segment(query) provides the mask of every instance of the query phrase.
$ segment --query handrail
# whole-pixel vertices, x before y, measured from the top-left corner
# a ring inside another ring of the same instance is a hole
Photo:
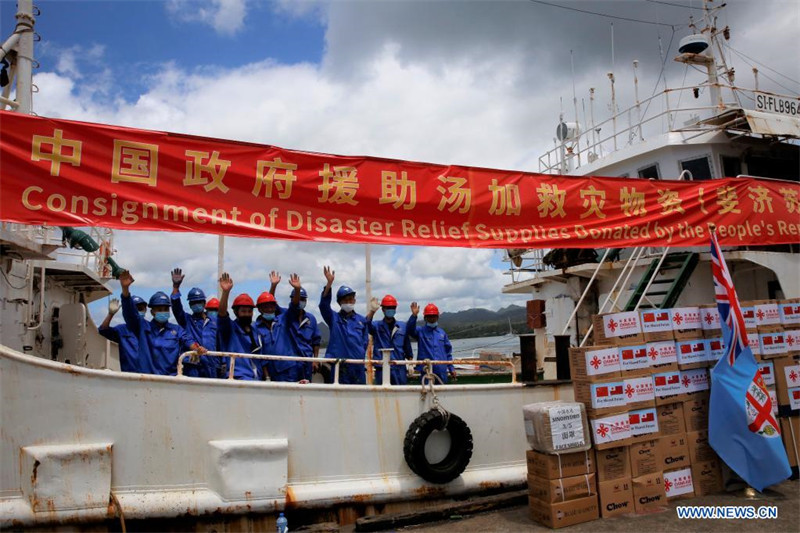
[[[426,359],[422,360],[392,360],[387,357],[393,349],[384,349],[384,358],[380,360],[334,358],[252,354],[230,352],[208,351],[201,356],[228,357],[232,360],[229,369],[228,381],[234,379],[234,364],[236,359],[245,358],[264,360],[291,361],[306,363],[320,363],[333,364],[335,369],[334,376],[334,385],[339,385],[339,368],[341,364],[359,364],[372,367],[384,365],[383,381],[381,385],[386,386],[391,382],[386,381],[390,373],[386,371],[390,365],[403,366],[413,366],[421,364],[443,365],[466,364],[487,364],[511,367],[511,383],[517,383],[513,361],[502,361],[467,359],[459,359],[439,361]],[[179,356],[177,364],[177,375],[183,376],[184,361],[187,357],[200,356],[196,351],[186,351]]]

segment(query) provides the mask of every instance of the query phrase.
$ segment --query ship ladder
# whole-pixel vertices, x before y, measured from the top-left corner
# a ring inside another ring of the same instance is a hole
[[[640,308],[669,308],[674,306],[692,274],[699,261],[699,254],[695,252],[674,252],[666,254],[663,258],[654,258],[640,279],[623,311],[633,311]]]

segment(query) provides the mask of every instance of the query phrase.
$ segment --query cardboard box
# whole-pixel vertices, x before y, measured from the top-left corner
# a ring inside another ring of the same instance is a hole
[[[787,350],[787,355],[793,356],[796,355],[800,355],[800,327],[794,325],[790,326],[785,326],[784,335],[785,342]]]
[[[690,462],[691,464],[717,460],[718,456],[708,442],[708,431],[706,430],[687,432],[686,437],[688,442]]]
[[[662,509],[666,505],[667,501],[663,480],[663,475],[661,471],[637,477],[632,479],[634,498],[635,512],[640,513]]]
[[[599,379],[593,382],[573,381],[573,386],[574,398],[576,402],[583,403],[586,407],[587,413],[592,416],[624,411],[626,408],[626,396],[624,390],[624,381],[618,378],[607,378]]]
[[[720,317],[717,304],[708,304],[699,306],[701,315],[701,326],[704,338],[710,338],[717,337],[722,335]]]
[[[722,477],[721,464],[719,459],[709,461],[693,463],[691,467],[693,487],[695,496],[702,496],[722,492],[724,487]]]
[[[604,482],[612,480],[627,479],[631,477],[630,460],[627,446],[620,446],[596,451],[597,471],[597,476],[598,482]]]
[[[631,436],[629,419],[627,412],[619,413],[590,419],[594,444],[597,450],[601,450],[629,444]]]
[[[767,332],[759,331],[758,335],[760,347],[760,353],[762,360],[771,359],[788,355],[788,349],[785,340],[784,332],[782,331],[771,331]],[[770,329],[774,328],[777,329],[777,327],[771,327]]]
[[[688,442],[685,434],[681,435],[676,435],[662,436],[659,440],[659,444],[663,461],[663,470],[671,469],[685,468],[690,466]]]
[[[681,383],[683,392],[689,394],[702,392],[710,390],[710,374],[706,368],[699,368],[695,369],[681,371]]]
[[[595,344],[600,345],[619,345],[625,343],[640,343],[644,342],[639,315],[637,311],[602,314],[593,316],[593,328],[595,337]]]
[[[657,414],[655,406],[643,409],[635,410],[628,412],[632,436],[631,443],[636,443],[652,439],[659,436],[659,430]]]
[[[682,435],[686,433],[686,425],[684,419],[684,403],[672,403],[663,405],[657,407],[657,418],[661,436],[678,435]]]
[[[676,348],[678,364],[679,369],[683,370],[699,368],[707,366],[707,360],[706,343],[704,339],[696,339],[676,341]]]
[[[606,518],[626,514],[630,514],[635,512],[632,487],[632,480],[629,478],[625,479],[613,480],[598,483],[598,488],[600,512],[602,518]]]
[[[626,409],[640,409],[655,406],[655,395],[653,379],[651,375],[628,378],[624,379],[624,393],[626,401]]]
[[[551,503],[560,502],[582,498],[597,494],[595,474],[586,474],[582,475],[555,479],[546,479],[534,476],[528,476],[528,485],[529,497]]]
[[[681,308],[673,308],[671,311],[673,326],[673,332],[675,340],[688,340],[692,339],[703,338],[701,315],[699,307],[683,307]]]
[[[599,514],[597,494],[583,498],[555,503],[544,502],[540,500],[529,498],[529,515],[531,519],[547,527],[555,529],[599,519]]]
[[[780,300],[778,302],[778,306],[781,319],[781,323],[785,326],[800,326],[800,298],[792,298],[794,299]]]
[[[746,330],[751,331],[755,331],[757,327],[757,324],[753,302],[741,301],[740,306],[744,320]]]
[[[523,405],[523,416],[526,437],[530,448],[545,453],[558,453],[584,451],[591,448],[590,431],[585,406],[577,402],[553,401],[555,402],[539,402]]]
[[[706,430],[708,428],[709,408],[709,395],[699,395],[683,403],[683,416],[685,424],[685,428],[686,432]]]
[[[666,471],[663,473],[664,481],[664,486],[666,495],[669,500],[677,498],[689,498],[694,497],[694,489],[691,468],[687,466],[688,467],[677,470]]]
[[[631,469],[631,476],[635,478],[643,475],[656,473],[662,471],[663,459],[661,455],[658,438],[631,444],[629,450]]]
[[[613,346],[591,346],[587,347],[571,347],[569,350],[569,361],[572,380],[591,381],[611,377],[619,377],[621,369],[618,348]]]
[[[541,453],[533,450],[526,451],[528,475],[546,479],[554,479],[594,473],[596,468],[594,454],[593,450],[570,453],[566,453],[558,455]]]
[[[779,405],[776,391],[774,386],[772,387],[767,387],[767,391],[770,397],[770,400],[772,404],[772,411],[773,415],[777,417],[779,414]]]
[[[656,400],[656,405],[661,405],[679,402],[689,399],[684,392],[684,388],[681,382],[681,373],[677,370],[671,370],[673,371],[661,372],[653,374],[654,385]]]
[[[623,345],[619,347],[620,364],[623,378],[628,377],[650,375],[650,359],[648,356],[647,344],[635,344],[633,345]]]
[[[773,360],[775,367],[776,389],[779,407],[779,412],[780,416],[796,416],[800,415],[800,357],[795,356],[793,357],[784,357]]]
[[[705,340],[706,346],[706,351],[708,366],[711,367],[715,366],[725,353],[725,345],[722,337],[710,337]]]
[[[758,332],[754,330],[746,331],[749,346],[756,359],[759,360],[761,359],[761,346],[759,338]]]
[[[800,464],[800,417],[780,418],[781,432],[781,436],[793,474],[792,479],[797,479],[798,475],[798,464]]]
[[[641,325],[645,341],[665,341],[674,339],[671,317],[671,313],[669,309],[650,309],[640,311]]]
[[[758,363],[758,367],[762,377],[763,381],[766,386],[775,386],[775,380],[774,365],[773,361],[763,361]]]
[[[651,368],[654,373],[656,368],[661,368],[665,371],[671,368],[665,368],[665,365],[676,365],[675,368],[677,368],[677,353],[674,341],[661,341],[657,342],[648,342],[646,345]]]
[[[780,325],[781,323],[781,316],[777,302],[772,300],[764,300],[766,301],[753,302],[753,305],[756,322],[757,327]]]

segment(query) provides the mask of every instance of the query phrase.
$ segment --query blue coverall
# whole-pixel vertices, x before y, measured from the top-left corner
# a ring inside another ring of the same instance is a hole
[[[299,309],[297,315],[293,320],[288,321],[290,337],[292,341],[295,355],[311,358],[314,358],[314,347],[321,345],[321,335],[317,320],[314,315],[303,310],[302,315]],[[301,375],[300,379],[305,379],[312,380],[313,368],[311,363],[299,363]],[[286,310],[280,307],[278,312],[282,313]]]
[[[381,349],[392,349],[391,360],[399,360],[412,359],[413,355],[407,330],[407,326],[405,322],[395,320],[390,323],[385,319],[376,322],[367,318],[368,331],[373,337],[373,360],[382,361],[383,355]],[[407,366],[392,365],[390,369],[390,380],[392,385],[407,385]],[[382,383],[382,367],[377,365],[375,373],[375,383],[379,385]]]
[[[417,360],[421,361],[428,359],[435,361],[452,361],[452,346],[445,331],[438,327],[430,327],[425,324],[417,327],[417,317],[413,315],[408,321],[407,328],[410,336],[418,340]],[[448,373],[454,370],[453,364],[447,365],[439,364],[441,365],[432,365],[434,374],[440,378],[444,384],[448,382]],[[426,373],[424,365],[417,365],[416,369],[422,374]]]
[[[365,317],[354,312],[348,314],[343,311],[334,314],[331,305],[332,291],[328,291],[327,295],[323,292],[320,300],[319,307],[322,316],[330,330],[329,344],[326,351],[325,358],[360,359],[365,359],[368,342],[368,330]],[[343,364],[340,370],[340,384],[364,384],[366,379],[366,373],[364,365],[356,364]]]
[[[126,325],[130,331],[136,335],[138,342],[138,351],[140,359],[146,359],[151,363],[153,375],[177,375],[177,362],[180,354],[191,349],[193,342],[182,327],[168,322],[162,325],[153,320],[149,321],[140,316],[131,296],[121,296],[123,315]]]
[[[259,315],[254,324],[261,337],[263,355],[280,355],[293,356],[297,355],[291,337],[290,329],[292,320],[296,321],[298,307],[291,303],[289,308],[275,317],[270,324]],[[266,364],[271,381],[295,382],[302,380],[302,371],[301,364],[295,361],[277,360],[269,360]]]
[[[221,351],[248,354],[262,354],[262,340],[256,326],[252,324],[250,333],[245,332],[237,321],[228,316],[218,316],[218,345]],[[243,358],[238,358],[235,363],[234,374],[234,379],[264,381],[264,361],[259,359]],[[230,358],[222,358],[226,369],[225,376],[227,376],[227,367]]]
[[[119,348],[119,358],[121,371],[125,372],[148,373],[153,373],[150,364],[139,358],[137,337],[123,324],[114,326],[105,328],[99,326],[98,331],[100,335],[118,344]]]
[[[217,351],[217,318],[205,317],[192,314],[187,317],[181,301],[181,293],[171,294],[171,308],[177,323],[186,330],[191,339],[210,351]],[[217,378],[225,375],[227,368],[223,363],[223,358],[208,356],[200,356],[200,365],[196,370],[199,377]],[[186,375],[190,374],[185,371]]]

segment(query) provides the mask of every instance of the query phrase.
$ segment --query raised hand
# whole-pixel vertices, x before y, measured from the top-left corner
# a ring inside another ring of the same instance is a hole
[[[289,282],[290,284],[293,288],[298,289],[302,287],[300,277],[295,273],[294,273],[290,275]]]
[[[225,292],[229,292],[232,288],[234,284],[232,279],[229,274],[226,272],[222,274],[219,280],[220,287],[221,291]]]
[[[176,268],[171,271],[171,276],[173,288],[179,288],[183,281],[185,277],[180,268]]]
[[[414,301],[414,302],[411,303],[410,308],[412,315],[417,316],[419,311],[419,307],[418,303]]]
[[[130,272],[126,270],[121,273],[119,277],[119,281],[123,291],[126,291],[135,281]]]
[[[328,266],[324,266],[323,270],[328,286],[330,286],[333,284],[335,277],[335,271],[334,271]]]
[[[282,278],[279,272],[278,272],[274,270],[270,272],[269,277],[271,284],[276,286],[277,285],[281,282]]]
[[[111,316],[115,314],[119,311],[120,307],[120,303],[119,299],[114,298],[109,301],[108,308],[108,312]]]
[[[377,311],[380,307],[380,303],[377,297],[372,297],[369,303],[369,311],[373,313]]]

